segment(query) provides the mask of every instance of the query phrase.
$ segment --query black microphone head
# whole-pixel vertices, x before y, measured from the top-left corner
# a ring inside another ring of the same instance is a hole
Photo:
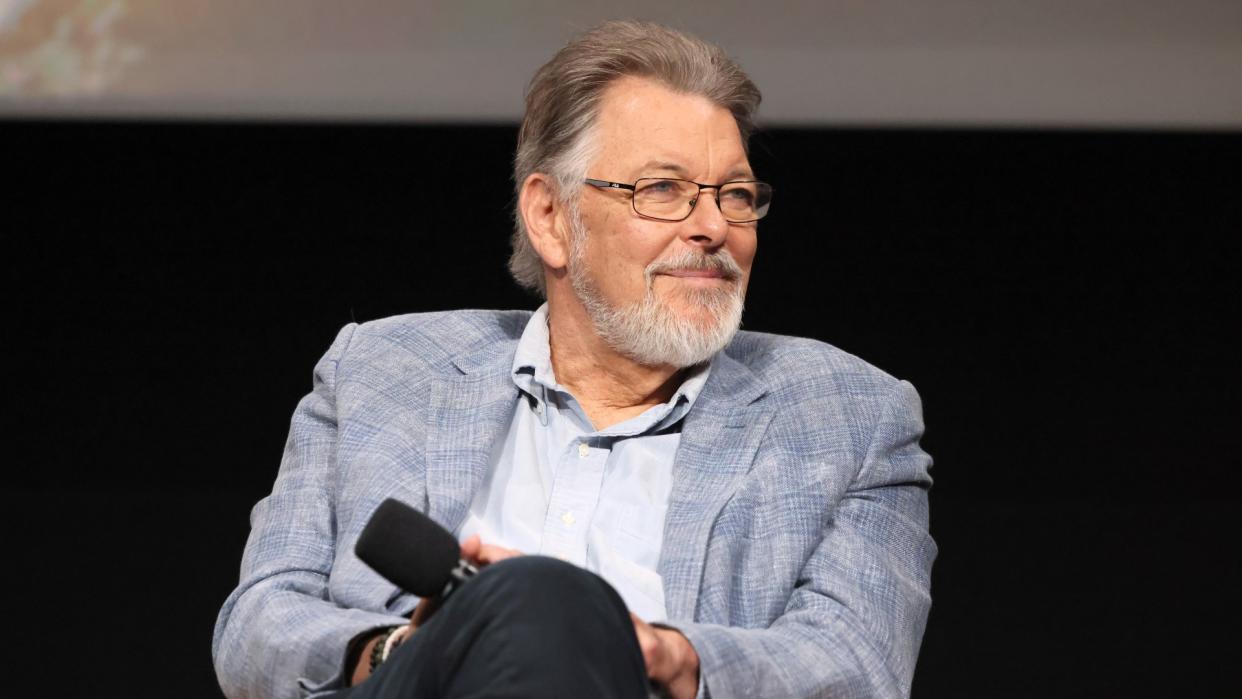
[[[382,576],[403,589],[420,597],[432,597],[443,590],[460,558],[460,546],[452,534],[418,511],[399,501],[390,498],[382,502],[366,525],[355,545],[355,554]]]

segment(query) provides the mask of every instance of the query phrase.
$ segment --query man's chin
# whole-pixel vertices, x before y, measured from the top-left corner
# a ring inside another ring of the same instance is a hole
[[[680,314],[691,314],[699,310],[709,312],[713,309],[725,309],[732,300],[736,291],[736,282],[713,279],[706,282],[697,281],[688,283],[675,282],[665,289],[656,291],[666,306],[676,308]]]
[[[681,321],[702,329],[712,329],[730,315],[735,301],[732,289],[719,288],[704,291],[699,293],[678,294],[664,300],[664,307]]]
[[[711,333],[716,331],[723,321],[718,314],[707,309],[701,307],[692,309],[679,309],[672,312],[678,321],[684,325],[695,329],[703,333]]]
[[[666,305],[666,313],[684,328],[691,329],[699,335],[719,338],[730,337],[738,328],[740,317],[739,309],[735,308],[736,302],[731,294],[724,298],[717,298],[713,304],[692,304],[682,303]]]

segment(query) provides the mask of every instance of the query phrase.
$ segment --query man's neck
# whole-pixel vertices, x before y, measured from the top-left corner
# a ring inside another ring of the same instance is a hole
[[[639,363],[617,352],[600,338],[584,308],[576,303],[555,304],[549,303],[549,339],[551,363],[557,382],[569,390],[579,402],[596,429],[603,429],[640,414],[649,408],[666,402],[674,395],[683,378],[684,370],[670,365],[648,366]]]

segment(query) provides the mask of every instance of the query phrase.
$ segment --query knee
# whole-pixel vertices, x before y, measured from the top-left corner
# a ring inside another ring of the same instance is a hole
[[[435,687],[451,687],[440,696],[645,696],[646,681],[642,657],[628,612],[619,596],[602,578],[577,566],[543,556],[520,556],[487,566],[450,599],[425,630],[437,636],[423,636],[422,647],[433,648],[442,660],[424,675]],[[431,695],[415,692],[414,697]]]
[[[520,609],[544,619],[553,616],[578,614],[590,609],[597,615],[602,613],[624,618],[628,624],[628,612],[621,598],[611,586],[596,574],[574,565],[551,557],[530,555],[505,560],[484,568],[465,589],[475,588],[474,592],[496,600],[505,600],[509,609]]]
[[[482,569],[471,585],[481,584],[495,588],[529,590],[533,592],[549,591],[549,594],[570,592],[595,593],[601,588],[608,588],[608,584],[592,572],[555,558],[538,555],[527,555],[504,560]]]

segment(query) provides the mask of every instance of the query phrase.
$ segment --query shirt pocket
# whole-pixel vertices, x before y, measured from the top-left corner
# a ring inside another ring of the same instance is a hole
[[[630,505],[623,509],[623,515],[618,528],[623,533],[643,544],[658,548],[662,545],[664,517],[664,511],[654,511],[650,508],[646,508],[635,505]]]

